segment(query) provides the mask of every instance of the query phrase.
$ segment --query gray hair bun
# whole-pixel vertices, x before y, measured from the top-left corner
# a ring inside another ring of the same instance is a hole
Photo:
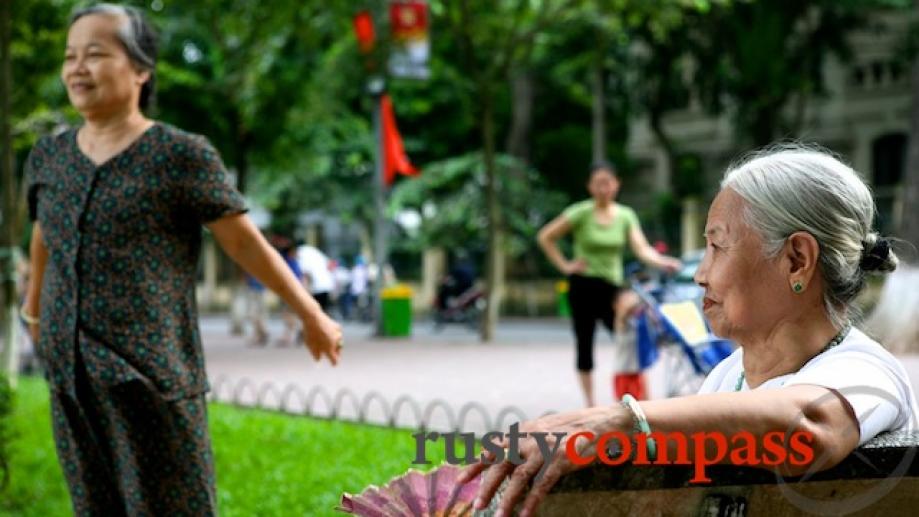
[[[867,272],[892,272],[897,268],[899,261],[891,249],[890,242],[888,239],[880,237],[877,233],[872,232],[867,237],[863,243],[864,246],[861,259],[859,266],[862,271]]]
[[[835,327],[840,328],[857,314],[856,297],[864,289],[868,274],[893,271],[897,266],[897,259],[891,248],[889,240],[882,238],[872,230],[876,207],[870,189],[853,169],[828,152],[806,146],[793,145],[774,147],[761,151],[729,170],[722,184],[722,188],[730,188],[745,200],[744,219],[762,237],[764,255],[774,258],[785,246],[788,236],[800,231],[810,233],[818,243],[820,272],[824,281],[824,307]]]

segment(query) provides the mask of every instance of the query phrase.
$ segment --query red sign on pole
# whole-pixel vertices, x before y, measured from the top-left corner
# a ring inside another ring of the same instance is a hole
[[[354,16],[353,21],[353,25],[360,49],[362,53],[368,53],[373,49],[375,41],[375,32],[371,14],[367,11],[361,11]]]
[[[400,1],[395,1],[390,4],[390,20],[393,37],[398,41],[417,39],[427,39],[428,27],[428,11],[426,2],[417,0],[404,0]]]
[[[429,76],[428,61],[430,51],[428,6],[426,1],[420,0],[395,0],[390,2],[390,24],[395,47],[390,57],[390,71],[394,77],[425,79]]]

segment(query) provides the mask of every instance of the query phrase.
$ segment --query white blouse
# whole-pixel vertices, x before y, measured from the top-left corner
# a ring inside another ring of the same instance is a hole
[[[765,382],[755,389],[771,389],[804,384],[823,386],[839,393],[848,402],[859,421],[860,433],[859,445],[863,444],[881,432],[891,430],[917,430],[915,419],[919,414],[914,393],[908,376],[900,361],[867,335],[853,327],[840,344],[812,358],[797,372],[776,377]],[[739,348],[716,366],[704,381],[698,393],[734,392],[743,369],[743,349]],[[750,389],[745,380],[740,390],[745,391]]]

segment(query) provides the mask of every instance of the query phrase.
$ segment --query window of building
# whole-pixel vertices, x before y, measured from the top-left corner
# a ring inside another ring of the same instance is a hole
[[[905,167],[906,157],[907,137],[906,133],[894,133],[881,136],[873,141],[872,152],[872,161],[873,183],[874,187],[896,186],[901,180]]]
[[[906,133],[894,133],[881,136],[874,141],[872,147],[872,155],[873,191],[877,208],[877,228],[884,234],[890,234],[896,231],[895,209],[897,196],[897,187],[901,181],[905,170],[907,139]]]

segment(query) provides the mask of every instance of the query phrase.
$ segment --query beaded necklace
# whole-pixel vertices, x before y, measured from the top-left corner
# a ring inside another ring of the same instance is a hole
[[[821,354],[838,345],[843,341],[851,329],[851,322],[847,322],[840,331],[840,332],[833,337],[814,357],[818,356]],[[745,372],[741,371],[735,387],[735,392],[741,391],[745,376]]]

